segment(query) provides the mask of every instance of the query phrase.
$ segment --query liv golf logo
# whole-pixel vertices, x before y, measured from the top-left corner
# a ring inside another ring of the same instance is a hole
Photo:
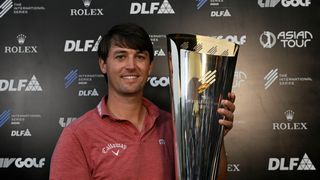
[[[27,37],[27,36],[23,34],[18,34],[16,38],[19,45],[17,46],[5,46],[4,54],[5,53],[10,53],[17,54],[28,53],[28,54],[32,53],[36,53],[38,52],[37,50],[37,46],[28,46],[24,45],[26,41]]]
[[[21,79],[17,80],[13,79],[0,79],[0,92],[3,91],[42,91],[42,89],[35,75],[34,74],[30,80],[26,79]]]
[[[306,7],[310,6],[311,2],[311,0],[258,0],[258,5],[262,8],[270,8],[274,7],[281,2],[281,5],[284,7]]]

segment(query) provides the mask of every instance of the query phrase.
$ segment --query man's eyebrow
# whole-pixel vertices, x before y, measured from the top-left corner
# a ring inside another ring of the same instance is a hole
[[[138,53],[148,54],[148,51],[146,50],[136,50],[137,54]]]
[[[115,50],[114,53],[127,53],[127,51],[123,50]]]

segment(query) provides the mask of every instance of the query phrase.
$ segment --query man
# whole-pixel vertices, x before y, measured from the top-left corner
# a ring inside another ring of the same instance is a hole
[[[108,87],[108,95],[102,99],[96,108],[86,113],[63,130],[57,144],[51,160],[50,179],[54,180],[69,179],[83,180],[96,179],[109,179],[166,180],[175,178],[174,156],[173,127],[171,116],[168,112],[161,110],[155,105],[143,97],[143,89],[152,68],[153,52],[153,48],[149,36],[143,28],[133,24],[121,24],[113,27],[109,31],[101,40],[98,51],[99,59],[99,65],[102,73],[106,75]],[[233,114],[235,107],[232,101],[224,100],[225,109],[217,109],[220,114],[226,116],[226,120],[221,120],[219,123],[225,126],[228,131],[232,128]],[[226,157],[224,148],[222,148],[220,169],[221,177],[226,174]],[[235,98],[234,94],[229,94],[233,102]]]

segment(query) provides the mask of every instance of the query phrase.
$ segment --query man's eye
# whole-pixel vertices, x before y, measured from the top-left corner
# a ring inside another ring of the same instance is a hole
[[[116,55],[115,58],[120,60],[125,58],[125,56],[123,55]]]
[[[143,60],[147,58],[146,57],[145,55],[137,55],[137,57],[139,60]]]

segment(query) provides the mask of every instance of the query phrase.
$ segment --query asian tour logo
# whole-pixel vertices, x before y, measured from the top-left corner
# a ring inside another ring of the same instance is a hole
[[[3,111],[0,115],[0,127],[2,127],[10,118],[11,114],[10,110],[7,110]]]
[[[290,158],[269,158],[268,169],[270,171],[274,171],[278,170],[281,171],[291,171],[295,170],[300,171],[312,171],[316,170],[316,169],[309,157],[306,153],[305,153],[301,159],[296,157]]]
[[[294,118],[295,112],[293,110],[289,109],[284,112],[285,117],[287,121],[287,122],[276,123],[272,123],[272,129],[275,130],[283,131],[286,130],[292,131],[293,130],[308,130],[308,126],[307,122],[292,122]]]
[[[273,33],[269,31],[264,31],[260,36],[259,41],[260,39],[260,44],[261,44],[263,48],[271,48],[275,46],[277,41],[277,39],[281,43],[283,48],[304,48],[308,46],[313,38],[313,36],[311,32],[307,31],[283,31],[279,33],[278,34],[277,36]]]
[[[258,0],[258,5],[262,8],[272,8],[279,4],[281,1],[281,5],[286,8],[287,7],[309,7],[311,4],[311,0]]]
[[[164,0],[160,6],[160,2],[141,2],[143,3],[136,2],[132,2],[131,5],[130,10],[130,14],[168,14],[175,14],[175,13],[171,5],[168,0]]]
[[[19,46],[5,46],[5,48],[4,53],[21,54],[25,54],[38,53],[38,47],[36,46],[28,46],[24,45],[26,41],[27,37],[26,35],[22,34],[18,34],[16,37],[18,45]]]
[[[103,9],[101,8],[89,8],[91,4],[92,0],[82,0],[83,4],[85,8],[86,9],[70,9],[70,16],[103,16],[104,14]]]
[[[240,88],[242,83],[244,83],[247,79],[247,74],[245,72],[241,71],[235,71],[234,75],[233,86],[231,87],[236,88]]]
[[[7,0],[3,2],[0,6],[0,18],[1,18],[13,7],[13,3],[12,0]]]
[[[0,79],[0,91],[11,91],[9,92],[18,91],[26,91],[33,92],[42,91],[42,88],[39,83],[35,75],[34,74],[30,80],[26,79],[21,79],[17,80],[13,79]]]

